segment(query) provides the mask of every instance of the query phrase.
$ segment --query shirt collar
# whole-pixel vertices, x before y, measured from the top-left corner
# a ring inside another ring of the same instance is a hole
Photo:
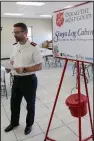
[[[27,45],[31,44],[30,43],[30,39],[29,41],[28,37],[26,43],[22,45],[18,43],[20,49],[27,47]]]

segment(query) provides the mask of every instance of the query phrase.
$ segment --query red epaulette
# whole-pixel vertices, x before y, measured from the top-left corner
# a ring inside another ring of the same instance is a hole
[[[37,44],[33,42],[30,43],[30,44],[35,47]]]
[[[16,43],[12,44],[14,45],[18,44]]]

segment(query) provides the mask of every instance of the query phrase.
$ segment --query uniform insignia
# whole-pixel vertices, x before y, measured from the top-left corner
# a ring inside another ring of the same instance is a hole
[[[33,42],[29,43],[33,46],[36,46],[37,44]]]
[[[14,45],[18,44],[16,43],[12,44]]]

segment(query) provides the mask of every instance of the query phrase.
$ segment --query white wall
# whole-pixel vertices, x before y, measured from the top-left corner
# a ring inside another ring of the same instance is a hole
[[[15,40],[12,34],[13,29],[13,25],[18,22],[23,22],[28,26],[33,26],[33,41],[41,46],[42,42],[46,40],[50,40],[53,38],[51,37],[52,33],[51,20],[41,19],[26,19],[10,18],[1,18],[1,25],[3,28],[2,32],[1,33],[1,58],[4,58],[9,57],[12,51],[13,46],[12,45],[15,41]]]

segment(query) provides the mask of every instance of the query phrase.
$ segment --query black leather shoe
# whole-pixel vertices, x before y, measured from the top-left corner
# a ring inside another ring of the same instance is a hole
[[[32,128],[32,126],[26,126],[25,131],[24,130],[25,135],[27,135],[31,132]]]
[[[14,126],[10,124],[5,130],[5,132],[8,132],[12,130],[16,127],[20,125],[18,124]]]

